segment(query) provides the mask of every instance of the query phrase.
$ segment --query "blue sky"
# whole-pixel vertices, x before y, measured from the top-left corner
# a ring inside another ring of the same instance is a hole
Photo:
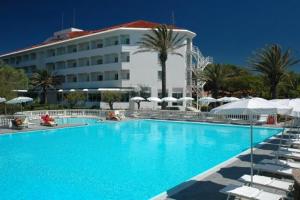
[[[0,0],[0,53],[2,53],[29,46],[43,41],[53,33],[61,28],[61,16],[64,12],[64,26],[69,28],[72,24],[72,17],[73,9],[76,9],[76,27],[83,29],[97,29],[126,22],[134,21],[140,19],[162,23],[171,23],[172,10],[175,14],[175,22],[178,27],[183,27],[197,33],[194,43],[200,48],[204,55],[212,56],[215,62],[222,63],[228,63],[246,66],[247,60],[255,50],[265,46],[267,44],[278,43],[284,47],[293,49],[295,56],[300,57],[300,14],[299,10],[300,6],[300,1],[294,0],[196,0],[187,0],[182,1],[176,0],[148,0],[116,0],[112,1],[106,0],[87,0],[75,1],[53,0],[49,1],[45,0]]]

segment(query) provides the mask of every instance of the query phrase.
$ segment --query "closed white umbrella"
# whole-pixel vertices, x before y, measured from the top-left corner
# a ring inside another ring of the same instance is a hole
[[[17,104],[29,102],[34,100],[33,99],[29,97],[18,97],[13,99],[12,99],[6,102],[6,104]]]
[[[158,105],[156,104],[163,101],[159,98],[157,97],[150,97],[146,99],[149,100],[147,101],[154,102],[153,106],[153,110],[154,110],[156,105]]]
[[[246,99],[226,104],[213,109],[212,109],[211,113],[222,114],[236,114],[249,115],[250,121],[250,133],[251,137],[250,141],[251,145],[250,144],[251,150],[251,184],[253,181],[253,116],[255,115],[268,114],[276,114],[277,110],[276,105],[275,105],[269,101],[261,98],[253,98],[251,99]]]
[[[12,99],[6,102],[6,104],[21,104],[21,112],[22,110],[22,103],[30,102],[34,100],[33,99],[29,97],[19,97]]]
[[[162,101],[167,102],[176,102],[179,100],[173,97],[165,97],[161,99]]]
[[[208,103],[214,102],[218,101],[214,98],[210,97],[203,97],[198,100],[198,101],[202,103]]]
[[[2,103],[6,101],[6,98],[4,98],[0,97],[0,103]]]
[[[156,97],[151,97],[147,98],[148,101],[155,102],[161,102],[162,100],[160,98]]]
[[[142,97],[137,97],[139,96],[135,97],[134,97],[129,100],[136,102],[138,106],[138,109],[140,109],[140,102],[146,100]]]
[[[183,97],[177,100],[180,101],[193,101],[195,99],[191,97]]]
[[[133,97],[129,100],[134,101],[142,101],[146,100],[142,97],[140,97],[136,96],[138,97]]]

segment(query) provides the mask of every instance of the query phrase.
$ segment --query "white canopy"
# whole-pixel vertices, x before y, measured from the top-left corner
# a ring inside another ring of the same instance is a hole
[[[169,102],[177,102],[177,99],[173,97],[165,97],[161,99],[162,101]]]
[[[70,92],[75,92],[77,90],[74,89],[70,89]]]
[[[33,99],[29,97],[18,97],[13,99],[12,99],[6,102],[6,104],[17,104],[29,102],[34,100]]]
[[[277,113],[282,115],[286,115],[290,114],[293,108],[290,106],[288,106],[289,102],[288,104],[289,100],[288,99],[284,99],[280,100],[276,99],[277,100],[272,100],[268,101],[275,105],[277,109]]]
[[[162,100],[160,98],[156,97],[151,97],[147,98],[148,101],[155,102],[161,102]]]
[[[245,99],[238,101],[233,102],[217,107],[211,110],[212,113],[225,114],[238,114],[243,115],[241,114],[247,115],[251,115],[270,114],[276,114],[277,110],[276,105],[275,105],[267,100],[260,98],[254,98],[250,99]]]
[[[275,103],[278,105],[279,109],[284,109],[284,106],[286,110],[289,108],[292,110],[288,111],[290,112],[286,111],[287,112],[282,114],[287,114],[294,117],[300,117],[300,99],[274,99],[269,101]],[[280,112],[279,114],[281,114]],[[280,108],[281,107],[283,108]]]
[[[239,101],[240,99],[236,97],[229,97],[229,102]]]
[[[141,97],[135,96],[137,97],[133,97],[129,100],[134,101],[142,101],[146,100],[142,97]]]
[[[183,97],[179,99],[177,100],[179,101],[191,101],[195,100],[191,97]]]
[[[289,106],[293,108],[290,114],[290,116],[296,117],[300,117],[300,99],[293,99],[289,101]]]
[[[90,90],[86,89],[83,89],[84,92],[88,92]]]
[[[229,97],[226,96],[218,99],[216,100],[219,102],[229,102]]]
[[[250,116],[252,115],[267,114],[276,114],[277,110],[276,105],[269,101],[261,98],[254,98],[250,99],[245,99],[238,101],[232,102],[218,107],[213,109],[211,112],[213,113],[224,114],[241,114],[250,115],[249,117],[252,122],[253,117]],[[253,124],[251,121],[250,132],[250,136],[251,162],[251,184],[253,180]]]
[[[197,101],[204,102],[216,102],[217,100],[215,98],[209,97],[202,97]]]
[[[5,102],[7,100],[4,98],[0,97],[0,103]]]
[[[241,100],[239,98],[235,97],[225,97],[227,96],[217,99],[218,102],[231,102]]]

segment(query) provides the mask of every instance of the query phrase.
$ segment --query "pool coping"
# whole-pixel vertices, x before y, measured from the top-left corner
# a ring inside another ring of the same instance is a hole
[[[215,173],[221,169],[233,163],[238,160],[238,157],[241,156],[249,154],[252,150],[250,148],[230,158],[211,168],[194,176],[193,177],[182,182],[173,187],[166,190],[150,198],[152,200],[165,200],[169,197],[174,195],[187,188],[193,185],[198,181],[204,180],[207,177]],[[253,147],[253,152],[254,152],[260,147],[261,147],[269,141],[270,141],[276,137],[273,136],[277,135],[281,135],[282,131],[261,142]]]

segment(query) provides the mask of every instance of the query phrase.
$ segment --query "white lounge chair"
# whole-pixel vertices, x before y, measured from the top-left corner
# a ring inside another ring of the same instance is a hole
[[[271,164],[280,165],[287,166],[293,168],[299,168],[300,170],[300,162],[291,161],[278,159],[264,159],[259,163],[264,164]]]
[[[234,196],[240,198],[248,199],[263,200],[279,200],[284,198],[284,196],[267,192],[264,191],[259,189],[247,186],[228,185],[220,191],[220,192],[228,195],[227,200],[232,196]]]
[[[286,151],[278,150],[280,151],[276,151],[271,154],[273,154],[277,156],[278,157],[290,158],[296,160],[300,160],[300,153],[290,151]]]
[[[266,172],[279,175],[288,176],[292,176],[292,170],[293,168],[287,166],[271,164],[256,164],[255,166],[254,164],[254,169],[258,171],[258,173],[265,172]]]
[[[280,190],[287,192],[287,193],[291,191],[293,187],[293,184],[294,183],[281,180],[275,179],[270,177],[257,175],[254,175],[253,178],[253,184],[266,187],[275,189]],[[249,175],[244,175],[238,179],[240,181],[249,184],[247,183],[251,183],[251,176]]]
[[[300,149],[293,148],[279,147],[278,151],[279,150],[280,151],[284,151],[291,152],[300,153]]]

